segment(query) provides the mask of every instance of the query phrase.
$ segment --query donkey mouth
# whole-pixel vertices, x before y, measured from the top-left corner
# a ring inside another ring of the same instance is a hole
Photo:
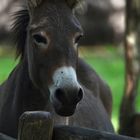
[[[58,115],[66,117],[69,116],[73,115],[75,111],[76,107],[77,106],[72,106],[74,105],[70,106],[63,106],[59,107],[61,106],[56,106],[54,107],[55,111]]]

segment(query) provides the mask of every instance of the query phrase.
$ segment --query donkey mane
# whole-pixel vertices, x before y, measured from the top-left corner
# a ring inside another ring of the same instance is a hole
[[[24,6],[20,9],[22,10],[17,11],[13,14],[13,18],[14,22],[13,21],[12,28],[13,40],[15,44],[16,52],[16,58],[20,57],[22,59],[24,55],[25,51],[25,47],[27,38],[28,25],[30,20],[29,12],[27,7]],[[79,5],[82,0],[65,0],[65,1],[72,10],[73,10]],[[58,0],[54,0],[56,1]]]
[[[13,18],[14,22],[13,21],[12,28],[13,40],[15,44],[16,52],[16,58],[21,57],[21,59],[22,59],[24,55],[26,42],[27,36],[27,28],[29,23],[30,17],[29,18],[29,13],[26,7],[23,7],[22,9],[18,11],[13,14]]]

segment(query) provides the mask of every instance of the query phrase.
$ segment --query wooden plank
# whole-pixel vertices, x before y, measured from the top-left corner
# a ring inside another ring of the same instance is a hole
[[[0,140],[17,140],[4,134],[0,133]]]
[[[80,128],[76,127],[62,126],[57,126],[54,128],[53,139],[54,140],[140,140],[140,139],[133,138],[124,136],[118,135],[111,133],[110,133],[99,131],[92,129]]]
[[[20,117],[19,126],[18,140],[52,140],[53,124],[53,120],[50,114],[51,113],[45,112],[37,111],[35,112],[26,112]]]

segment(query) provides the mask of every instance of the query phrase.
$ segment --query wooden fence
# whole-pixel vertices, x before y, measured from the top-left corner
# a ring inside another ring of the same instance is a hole
[[[100,131],[92,129],[81,128],[77,127],[63,126],[54,126],[53,121],[53,119],[50,113],[46,112],[25,112],[21,117],[19,123],[19,129],[18,136],[18,140],[140,140],[140,139],[133,138],[124,136],[118,135],[111,133]],[[0,134],[0,140],[17,140],[2,134]]]

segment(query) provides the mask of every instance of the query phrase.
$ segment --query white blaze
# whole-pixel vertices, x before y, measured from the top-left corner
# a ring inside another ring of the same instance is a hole
[[[49,88],[52,95],[54,92],[57,88],[69,87],[73,88],[71,87],[75,87],[79,86],[79,82],[78,84],[76,73],[74,68],[72,67],[62,67],[58,68],[55,72],[54,70],[53,79],[53,84],[49,87],[51,88]]]

